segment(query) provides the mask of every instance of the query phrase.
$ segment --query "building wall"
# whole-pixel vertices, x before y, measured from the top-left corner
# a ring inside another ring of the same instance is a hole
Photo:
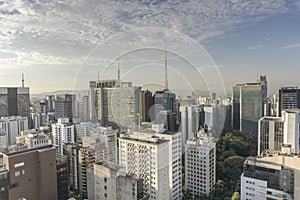
[[[36,200],[44,199],[47,200],[53,200],[57,199],[57,186],[56,169],[55,152],[55,148],[51,146],[38,148],[15,153],[7,154],[3,155],[3,160],[4,168],[8,170],[10,174],[10,185],[14,185],[9,191],[9,199],[13,200],[22,198],[23,197],[27,199]]]

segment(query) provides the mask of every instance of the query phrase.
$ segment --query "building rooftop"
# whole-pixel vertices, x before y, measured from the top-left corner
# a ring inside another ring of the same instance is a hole
[[[2,154],[7,156],[8,156],[8,157],[17,155],[24,154],[29,152],[38,151],[43,151],[51,149],[55,149],[56,148],[52,145],[45,145],[47,146],[43,146],[35,148],[28,149],[21,151],[9,153]]]

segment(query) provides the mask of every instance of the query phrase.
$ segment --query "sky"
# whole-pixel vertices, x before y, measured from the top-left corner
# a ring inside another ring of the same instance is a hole
[[[169,87],[175,89],[206,89],[213,91],[230,93],[231,87],[237,83],[254,82],[257,74],[267,75],[268,79],[269,94],[276,93],[281,86],[299,86],[300,58],[300,2],[293,0],[206,0],[199,1],[191,0],[30,0],[0,0],[0,86],[21,86],[21,74],[25,73],[25,86],[29,86],[32,94],[37,93],[68,89],[86,89],[90,80],[113,78],[117,77],[117,67],[119,62],[122,80],[131,81],[137,85],[164,85],[164,69],[165,51],[168,59]]]

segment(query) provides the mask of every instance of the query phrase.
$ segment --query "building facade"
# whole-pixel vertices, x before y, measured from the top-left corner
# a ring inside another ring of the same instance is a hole
[[[54,146],[50,145],[41,147],[8,154],[3,154],[3,163],[4,169],[9,172],[9,179],[8,200],[24,199],[39,200],[57,200],[57,187],[56,164],[56,156],[55,158],[56,151]]]
[[[51,125],[52,129],[52,143],[56,145],[57,145],[57,153],[63,155],[63,144],[66,143],[74,143],[75,141],[75,135],[74,124],[69,123],[69,118],[59,118],[57,123],[55,123]]]
[[[216,145],[212,137],[204,136],[198,137],[200,138],[195,137],[187,140],[185,151],[185,191],[190,191],[193,199],[194,199],[198,196],[204,195],[208,195],[213,192],[216,181]]]

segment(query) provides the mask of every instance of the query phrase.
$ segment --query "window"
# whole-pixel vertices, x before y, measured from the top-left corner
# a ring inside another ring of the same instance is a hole
[[[105,198],[107,198],[107,193],[104,194]]]
[[[17,177],[21,175],[20,171],[15,171],[15,177]]]
[[[107,178],[104,178],[104,182],[107,182]]]
[[[14,164],[14,168],[16,168],[24,166],[24,162],[22,162]]]

